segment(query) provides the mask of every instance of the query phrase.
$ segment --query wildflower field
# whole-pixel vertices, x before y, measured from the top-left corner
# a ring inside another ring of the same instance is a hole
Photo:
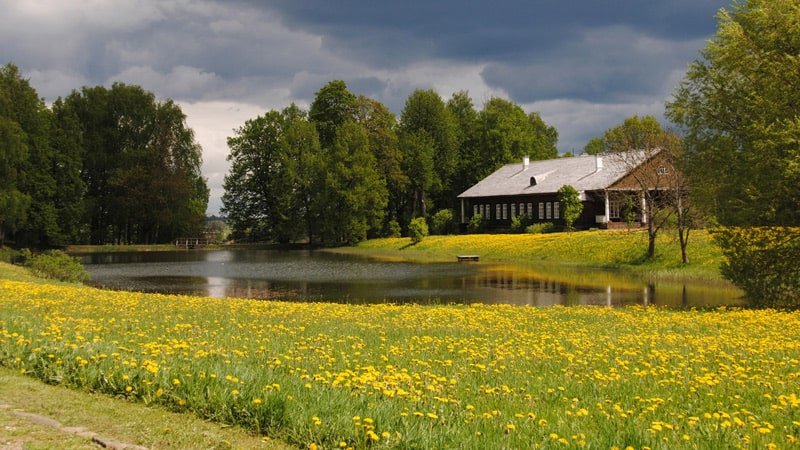
[[[224,423],[235,423],[304,448],[628,448],[785,448],[797,446],[800,430],[800,314],[765,310],[674,311],[650,308],[538,308],[491,305],[354,305],[219,299],[104,291],[85,287],[28,280],[0,278],[0,363],[42,380],[170,408]]]

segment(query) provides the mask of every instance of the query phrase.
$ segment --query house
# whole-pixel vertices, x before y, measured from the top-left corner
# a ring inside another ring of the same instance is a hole
[[[572,185],[578,192],[585,208],[573,226],[579,228],[604,227],[609,228],[626,227],[623,208],[633,200],[636,225],[641,226],[647,223],[645,197],[642,193],[642,186],[646,186],[650,192],[669,189],[674,169],[663,154],[657,150],[646,151],[638,150],[626,152],[531,161],[526,157],[519,163],[505,165],[458,196],[461,204],[460,222],[464,228],[474,215],[482,214],[490,228],[509,228],[514,217],[518,215],[527,216],[529,223],[550,222],[563,225],[558,190],[565,185]]]

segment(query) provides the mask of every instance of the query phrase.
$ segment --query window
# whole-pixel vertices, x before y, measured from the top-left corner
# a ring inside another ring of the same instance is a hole
[[[511,204],[511,210],[510,212],[512,220],[516,215],[516,206],[515,204]]]
[[[508,204],[502,204],[502,219],[507,220],[508,218]]]
[[[560,203],[558,202],[554,202],[553,205],[553,218],[555,219],[559,219],[560,217]]]
[[[527,215],[529,219],[533,217],[533,203],[527,203]]]
[[[479,209],[478,205],[473,205],[473,216],[478,215],[479,213]]]
[[[552,204],[551,202],[547,202],[546,205],[546,219],[551,219],[552,217]]]
[[[665,175],[669,173],[669,172],[668,168],[664,166],[661,166],[657,168],[657,174],[660,175]]]
[[[487,220],[490,219],[491,219],[491,210],[490,205],[484,205],[485,211],[485,216]]]
[[[545,218],[544,207],[544,203],[540,202],[538,204],[538,218],[539,220],[543,220]]]
[[[524,204],[520,202],[519,207],[518,213],[520,216],[524,216],[525,214]]]
[[[500,204],[496,204],[496,219],[499,220],[502,218],[502,205]]]
[[[609,203],[609,208],[610,218],[613,219],[619,219],[621,216],[621,202],[617,201],[612,201],[610,202]]]

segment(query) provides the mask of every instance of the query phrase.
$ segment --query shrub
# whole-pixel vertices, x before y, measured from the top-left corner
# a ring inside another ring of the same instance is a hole
[[[528,226],[532,224],[532,220],[526,215],[517,215],[512,218],[511,223],[511,228],[512,232],[517,233],[524,233]]]
[[[428,236],[429,232],[427,224],[424,217],[419,217],[414,219],[410,222],[408,230],[412,243],[418,243],[422,241],[425,236]]]
[[[481,233],[485,230],[487,221],[482,214],[474,214],[470,220],[467,226],[468,233]]]
[[[539,223],[533,224],[525,228],[525,232],[529,234],[537,234],[550,233],[555,231],[555,227],[553,223],[549,222]]]
[[[455,224],[452,210],[448,209],[444,209],[439,211],[430,218],[430,233],[436,235],[442,235],[451,234],[454,232]]]
[[[572,185],[564,185],[559,189],[558,193],[562,209],[562,216],[567,230],[572,232],[574,222],[579,218],[583,209],[583,205],[578,192]]]
[[[721,267],[722,275],[744,291],[751,305],[759,307],[800,308],[800,232],[800,228],[772,227],[737,228],[717,228],[712,232],[725,257]]]
[[[399,224],[396,220],[392,219],[385,224],[383,233],[383,237],[393,238],[397,238],[401,236],[401,228]]]
[[[36,276],[70,282],[83,282],[89,278],[89,274],[77,258],[68,255],[62,251],[58,250],[52,250],[41,254],[33,255],[28,251],[24,251],[23,254],[26,258],[25,264]]]

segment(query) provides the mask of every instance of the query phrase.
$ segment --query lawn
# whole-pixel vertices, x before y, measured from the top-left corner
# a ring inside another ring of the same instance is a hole
[[[622,231],[597,230],[567,233],[533,234],[481,234],[426,237],[422,242],[412,245],[409,238],[396,238],[374,239],[363,242],[354,247],[337,248],[331,251],[389,258],[402,258],[425,261],[454,261],[457,255],[471,254],[480,255],[481,261],[500,262],[622,270],[663,278],[720,280],[719,266],[722,261],[722,253],[713,240],[712,236],[706,230],[696,230],[691,233],[688,249],[690,263],[683,266],[680,255],[680,247],[676,236],[665,231],[660,232],[657,242],[655,259],[646,258],[647,234],[644,230]]]
[[[730,309],[683,311],[638,307],[620,309],[584,307],[537,308],[496,305],[356,305],[199,298],[166,295],[103,291],[74,285],[52,284],[18,276],[0,279],[0,364],[47,382],[110,395],[242,427],[306,448],[606,448],[679,448],[786,447],[796,443],[800,433],[800,313]]]

